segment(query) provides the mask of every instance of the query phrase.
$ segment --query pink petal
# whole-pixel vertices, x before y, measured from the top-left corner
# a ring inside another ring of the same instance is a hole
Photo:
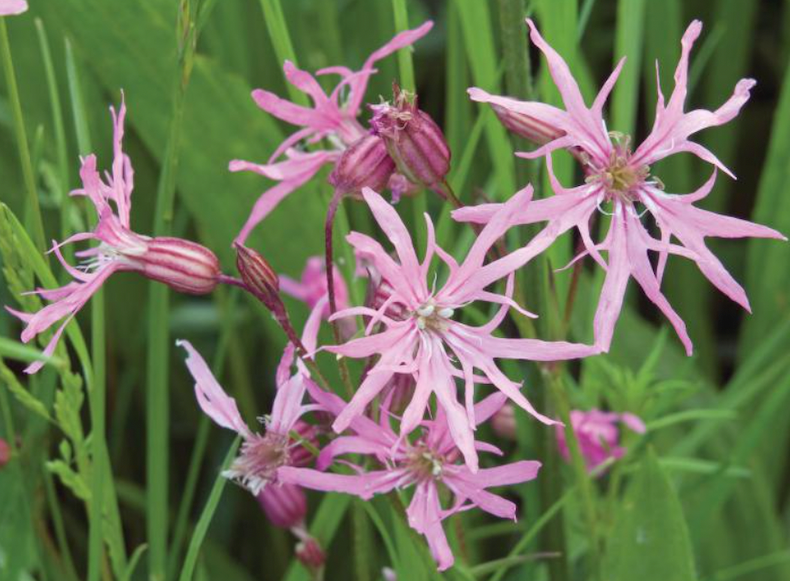
[[[411,237],[407,229],[395,209],[378,194],[369,188],[363,188],[362,194],[377,222],[396,250],[401,266],[402,276],[411,287],[414,296],[427,296],[427,290],[424,277],[420,276],[421,269],[419,261],[416,255]]]
[[[286,466],[277,469],[277,480],[283,483],[298,485],[307,488],[327,492],[339,492],[355,495],[367,500],[380,493],[386,493],[394,489],[403,474],[399,471],[376,471],[358,475],[347,475],[322,472],[311,469]]]
[[[219,384],[203,358],[199,354],[188,341],[179,340],[175,343],[187,350],[188,356],[185,362],[195,382],[195,392],[197,400],[202,410],[219,426],[236,431],[240,435],[245,438],[251,438],[252,434],[242,419],[237,407],[235,400],[227,395]]]
[[[415,42],[427,34],[434,25],[430,20],[415,29],[403,31],[397,34],[386,44],[372,53],[365,62],[362,68],[364,70],[372,70],[373,64],[400,49],[408,46]],[[363,101],[369,75],[365,75],[355,79],[350,84],[350,91],[348,103],[346,107],[347,114],[355,118]]]
[[[26,0],[0,0],[0,16],[18,15],[28,10],[28,6]]]

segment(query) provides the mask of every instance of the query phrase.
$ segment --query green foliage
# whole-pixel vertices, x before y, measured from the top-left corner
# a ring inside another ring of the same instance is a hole
[[[609,559],[606,565],[606,578],[615,581],[629,581],[636,579],[647,581],[695,581],[696,576],[691,545],[681,505],[669,479],[652,451],[648,451],[623,498],[617,516],[614,532],[609,541]]]

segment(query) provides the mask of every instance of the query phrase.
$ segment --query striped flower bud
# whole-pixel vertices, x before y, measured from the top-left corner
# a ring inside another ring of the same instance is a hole
[[[147,240],[144,253],[131,260],[138,263],[139,271],[147,278],[161,282],[180,292],[199,295],[212,292],[218,283],[221,272],[218,258],[211,250],[192,241],[168,237],[157,237]]]
[[[371,123],[374,133],[380,136],[384,141],[390,156],[396,164],[397,170],[411,182],[432,188],[443,182],[450,168],[450,150],[442,131],[429,115],[418,108],[416,95],[404,91],[394,84],[394,102],[371,106],[374,113]]]
[[[254,250],[240,244],[236,244],[237,258],[237,268],[246,287],[251,292],[269,308],[273,311],[273,305],[281,302],[279,295],[279,279],[270,265],[261,254]]]
[[[538,145],[542,145],[561,137],[565,132],[536,118],[508,109],[496,104],[492,104],[492,108],[503,126],[510,131]]]
[[[381,191],[386,187],[391,176],[395,169],[395,164],[389,156],[385,143],[377,135],[367,134],[355,142],[345,150],[329,177],[329,182],[335,189],[347,194],[358,194],[363,187],[368,187],[376,191]]]
[[[305,491],[297,485],[284,483],[280,484],[272,483],[261,490],[257,497],[258,502],[272,524],[277,527],[287,529],[299,526],[303,526],[305,517],[307,513],[307,501]]]

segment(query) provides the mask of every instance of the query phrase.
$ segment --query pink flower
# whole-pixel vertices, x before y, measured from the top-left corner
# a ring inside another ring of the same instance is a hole
[[[382,47],[372,53],[358,72],[341,66],[330,67],[317,71],[317,75],[335,74],[340,76],[340,81],[330,95],[326,94],[312,74],[296,68],[289,60],[284,63],[285,76],[289,83],[310,97],[313,103],[313,108],[297,105],[260,88],[251,95],[261,109],[283,121],[301,128],[286,139],[275,151],[266,165],[236,160],[230,162],[230,171],[253,171],[280,183],[262,194],[236,240],[243,244],[252,229],[270,213],[282,199],[312,178],[324,164],[337,162],[345,149],[367,134],[357,119],[362,105],[369,77],[375,72],[375,63],[396,51],[410,45],[428,33],[434,24],[429,21],[415,29],[401,32]],[[294,147],[301,142],[312,144],[326,139],[332,148],[302,153]],[[283,155],[287,156],[284,161],[275,161]],[[348,96],[341,102],[343,93]]]
[[[376,495],[414,485],[414,492],[407,511],[409,525],[425,537],[440,571],[452,566],[454,559],[441,523],[449,515],[476,507],[501,518],[516,519],[516,506],[511,502],[486,490],[491,487],[522,483],[536,478],[541,464],[535,461],[522,461],[472,472],[467,465],[459,462],[459,451],[454,444],[446,413],[439,407],[435,420],[421,422],[424,428],[421,436],[412,442],[397,435],[389,426],[389,416],[385,411],[379,423],[363,416],[356,416],[349,424],[355,435],[338,437],[323,449],[317,461],[318,470],[289,467],[280,469],[280,477],[283,482],[297,482],[302,486],[322,491],[342,492],[355,495],[367,500]],[[352,475],[321,472],[332,464],[336,457],[348,454],[372,455],[383,467],[363,472],[362,468],[354,466],[357,473]],[[475,406],[477,415],[481,422],[490,417],[507,399],[500,393],[494,393]],[[344,402],[338,396],[311,389],[311,394],[325,408],[336,414],[344,410]],[[478,449],[502,455],[496,447],[482,443],[476,443]],[[446,509],[441,505],[444,490],[453,495],[453,501]]]
[[[681,57],[675,73],[675,87],[667,104],[659,89],[656,117],[651,133],[635,151],[631,150],[629,137],[607,130],[602,114],[603,107],[623,65],[623,58],[603,86],[592,105],[588,109],[566,63],[542,38],[532,22],[528,20],[532,40],[546,56],[550,72],[565,104],[565,110],[542,103],[526,102],[490,95],[476,87],[468,90],[472,98],[525,116],[553,129],[547,133],[555,137],[534,151],[517,155],[530,158],[546,155],[552,186],[556,195],[518,209],[517,223],[526,224],[548,221],[548,225],[525,247],[510,256],[511,264],[523,263],[544,250],[560,235],[574,227],[578,229],[586,250],[607,272],[594,322],[597,345],[608,351],[629,279],[633,277],[648,297],[670,320],[689,354],[693,348],[684,323],[661,292],[660,287],[668,254],[675,254],[694,260],[702,272],[719,290],[749,311],[749,303],[744,291],[705,244],[705,236],[785,238],[770,228],[696,208],[692,204],[707,195],[714,185],[717,168],[732,176],[731,172],[707,149],[689,139],[691,135],[705,128],[724,124],[734,118],[748,99],[755,81],[747,78],[738,82],[733,95],[716,111],[698,110],[684,112],[687,87],[689,52],[701,29],[701,23],[694,20],[683,36]],[[688,195],[665,194],[661,182],[650,175],[650,165],[680,151],[692,153],[715,166],[710,179],[697,191]],[[559,148],[569,149],[585,162],[586,179],[584,185],[568,189],[562,186],[553,174],[550,153]],[[454,217],[459,220],[484,223],[494,215],[496,204],[456,210]],[[612,216],[611,225],[603,241],[596,243],[591,239],[589,223],[596,210]],[[646,211],[652,216],[661,233],[661,239],[654,238],[640,219]],[[658,252],[657,268],[652,267],[648,252]],[[611,211],[602,210],[603,203],[611,205]],[[606,261],[601,257],[601,251],[609,252]]]
[[[96,168],[96,156],[92,154],[84,158],[80,172],[83,188],[72,191],[71,195],[88,196],[95,207],[98,217],[98,223],[94,231],[75,234],[61,243],[54,243],[52,250],[66,270],[75,280],[58,289],[39,289],[33,292],[51,303],[34,314],[22,313],[6,308],[28,324],[20,337],[26,343],[59,321],[64,320],[52,337],[44,351],[47,356],[52,354],[66,325],[111,275],[121,271],[133,271],[166,284],[178,291],[193,294],[210,293],[221,280],[218,258],[208,249],[191,241],[166,237],[153,238],[135,233],[130,228],[131,195],[133,188],[133,170],[130,160],[122,149],[126,108],[123,100],[118,114],[111,108],[114,127],[114,158],[111,171],[106,173],[104,182]],[[76,268],[66,263],[59,248],[67,243],[97,239],[99,246],[75,254],[88,261]],[[30,365],[25,371],[33,374],[44,365],[39,361]]]
[[[528,203],[532,188],[527,188],[505,204],[483,230],[460,265],[436,244],[432,222],[427,215],[428,243],[423,263],[419,262],[408,231],[395,210],[376,192],[365,188],[362,193],[376,220],[395,248],[399,261],[394,261],[378,242],[364,234],[353,232],[346,239],[391,289],[391,293],[378,308],[356,307],[337,312],[334,318],[362,315],[370,317],[366,336],[324,349],[347,357],[364,358],[377,354],[381,357],[371,369],[348,405],[338,416],[332,427],[341,433],[388,384],[394,374],[410,374],[417,380],[414,394],[403,415],[400,434],[404,437],[420,424],[432,393],[448,418],[450,432],[472,471],[478,470],[473,435],[476,423],[473,404],[475,383],[490,383],[542,422],[552,425],[554,421],[538,413],[520,391],[520,384],[509,380],[494,362],[496,358],[522,359],[542,361],[580,357],[594,353],[593,347],[562,342],[546,342],[530,339],[503,339],[492,335],[511,307],[520,309],[511,298],[513,279],[510,271],[500,265],[501,259],[484,266],[487,251],[510,226],[514,208]],[[469,326],[453,319],[455,311],[476,300],[498,304],[502,306],[490,322],[480,327]],[[449,268],[449,276],[439,290],[434,289],[436,278],[430,271],[434,254]],[[505,296],[484,290],[489,284],[508,276],[508,286]],[[455,377],[465,380],[465,408],[457,401]],[[384,330],[371,334],[378,323],[383,323]],[[400,311],[404,315],[396,319],[388,314]],[[474,369],[480,370],[484,375],[475,376]]]
[[[262,419],[266,429],[263,435],[250,430],[241,417],[234,399],[226,394],[201,356],[188,341],[178,340],[177,345],[184,347],[188,354],[186,364],[195,381],[195,395],[202,410],[218,425],[234,431],[243,438],[240,454],[223,476],[236,481],[258,498],[267,485],[280,486],[278,472],[283,466],[308,464],[309,454],[301,444],[300,440],[309,439],[310,427],[300,420],[303,415],[321,408],[314,404],[303,404],[304,395],[307,388],[313,386],[308,371],[301,361],[297,361],[297,373],[290,375],[294,360],[294,348],[290,343],[286,348],[277,370],[276,379],[277,390],[271,414]],[[303,341],[307,349],[314,350],[323,303],[319,303],[310,316],[305,326]],[[292,437],[293,432],[301,434],[298,441]]]
[[[616,426],[618,422],[622,422],[633,431],[641,434],[646,431],[644,423],[635,415],[628,413],[621,414],[594,409],[587,412],[576,410],[571,411],[570,415],[572,427],[577,438],[581,453],[584,458],[587,469],[590,472],[607,460],[621,458],[626,450],[619,445],[619,434]],[[558,426],[556,432],[559,450],[563,457],[567,460],[571,457],[566,441],[565,428]]]
[[[311,310],[322,299],[327,296],[327,278],[324,258],[315,256],[308,258],[299,282],[287,276],[279,276],[281,291],[290,296],[304,302]],[[348,290],[339,269],[335,266],[333,270],[335,293],[335,298],[338,309],[344,309],[348,307]],[[328,317],[329,312],[328,305],[322,313],[323,317]]]
[[[27,11],[28,7],[26,0],[0,0],[0,16],[17,15]]]

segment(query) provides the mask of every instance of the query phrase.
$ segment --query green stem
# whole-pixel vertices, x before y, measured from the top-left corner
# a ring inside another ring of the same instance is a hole
[[[149,306],[146,427],[147,433],[146,467],[147,473],[147,533],[150,549],[150,578],[156,581],[165,580],[167,563],[169,449],[168,444],[169,422],[169,391],[168,387],[170,342],[169,329],[169,293],[167,287],[158,283],[150,283]],[[199,2],[181,1],[178,16],[178,65],[174,81],[172,114],[158,187],[153,231],[156,236],[168,235],[172,227],[173,213],[186,93],[192,70],[197,39],[195,19]]]
[[[5,19],[0,17],[0,58],[2,59],[14,122],[14,126],[27,198],[25,221],[29,226],[32,222],[32,233],[34,241],[38,249],[43,252],[47,247],[45,234],[35,181],[35,176],[31,160],[27,137],[15,73]]]
[[[107,471],[106,422],[105,334],[104,315],[104,292],[100,290],[93,295],[91,302],[92,310],[91,328],[92,332],[91,345],[92,349],[93,379],[91,390],[93,396],[90,400],[91,420],[91,443],[93,459],[91,475],[91,487],[89,535],[88,581],[98,581],[101,570],[102,554],[104,482],[104,478]]]
[[[296,56],[285,19],[280,0],[260,0],[266,26],[267,26],[277,59],[281,63],[287,60],[298,67]],[[291,101],[299,105],[308,106],[307,96],[287,81],[286,85]]]

